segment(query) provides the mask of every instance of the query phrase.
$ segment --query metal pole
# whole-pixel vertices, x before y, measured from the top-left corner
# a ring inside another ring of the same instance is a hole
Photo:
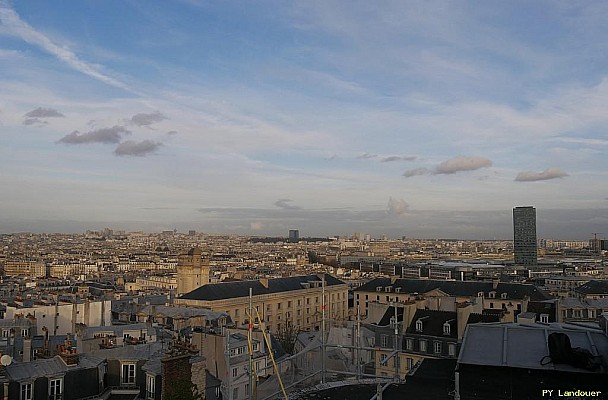
[[[254,364],[252,351],[250,349],[249,354],[249,386],[248,395],[250,400],[253,399],[253,372],[254,374],[253,368]],[[249,322],[248,326],[249,330],[249,340],[251,341],[252,338],[253,322],[251,319],[253,315],[252,296],[252,288],[249,288]]]
[[[322,365],[322,383],[326,382],[326,353],[325,330],[325,275],[323,275],[322,282],[322,318],[321,335],[322,355],[321,359]]]
[[[395,379],[398,380],[400,379],[399,374],[399,364],[400,358],[399,360],[398,343],[399,334],[398,325],[398,318],[397,307],[395,303],[394,308],[394,336],[395,334],[394,341],[394,345],[395,357],[394,361],[395,369]]]
[[[361,363],[362,359],[361,352],[361,332],[360,309],[360,305],[358,305],[357,308],[357,319],[356,330],[357,340],[356,345],[357,343],[356,354],[356,364],[357,380],[360,380],[361,374]]]

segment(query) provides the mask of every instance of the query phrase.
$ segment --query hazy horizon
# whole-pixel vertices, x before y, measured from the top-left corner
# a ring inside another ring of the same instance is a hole
[[[309,213],[299,210],[292,212],[289,219],[285,214],[272,216],[272,210],[235,209],[214,210],[225,213],[212,218],[187,221],[115,221],[37,220],[23,221],[0,219],[0,233],[5,234],[29,232],[34,233],[84,233],[88,230],[100,231],[106,228],[130,232],[139,231],[150,233],[159,233],[163,231],[177,229],[179,233],[187,233],[190,229],[205,234],[282,237],[287,237],[289,229],[298,229],[301,237],[313,237],[350,236],[356,232],[370,234],[374,239],[385,235],[390,238],[483,240],[513,240],[512,211],[461,211],[455,212],[419,211],[394,221],[389,213],[379,211],[357,212],[350,211],[322,212],[320,217],[311,220]],[[596,232],[598,239],[606,238],[608,234],[597,230],[606,224],[607,210],[537,210],[537,235],[539,239],[572,240],[591,240]],[[256,228],[251,221],[263,221],[262,227]],[[352,228],[344,230],[335,229],[336,224]],[[234,221],[230,228],[226,230],[226,220]],[[349,220],[335,220],[349,215]],[[227,213],[233,213],[232,217],[227,217]],[[252,216],[246,217],[249,212]]]

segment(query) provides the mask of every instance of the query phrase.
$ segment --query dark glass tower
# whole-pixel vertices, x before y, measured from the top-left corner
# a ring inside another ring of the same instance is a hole
[[[536,224],[536,211],[534,207],[530,206],[524,207],[515,207],[513,210],[514,246],[514,263],[517,265],[537,265],[537,247]]]

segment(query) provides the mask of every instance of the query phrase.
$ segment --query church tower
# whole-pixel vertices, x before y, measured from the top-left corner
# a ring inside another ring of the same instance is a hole
[[[189,292],[199,287],[209,283],[210,270],[208,258],[203,258],[202,251],[199,247],[194,247],[187,253],[179,256],[177,268],[177,295],[179,296]]]

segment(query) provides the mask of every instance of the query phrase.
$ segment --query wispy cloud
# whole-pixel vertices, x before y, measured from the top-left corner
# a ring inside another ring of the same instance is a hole
[[[68,49],[55,43],[45,35],[39,32],[20,18],[18,14],[11,7],[8,1],[0,0],[0,22],[4,27],[7,33],[17,37],[30,44],[40,48],[54,56],[76,70],[93,78],[110,85],[116,87],[133,92],[133,90],[120,81],[101,72],[98,67],[82,60],[74,53]]]
[[[372,159],[377,157],[377,155],[375,154],[365,153],[356,157],[358,159]]]
[[[423,168],[418,168],[409,170],[404,172],[403,175],[403,176],[407,178],[415,176],[424,175],[431,173],[429,172],[431,171],[426,168],[422,167]]]
[[[157,111],[152,113],[139,113],[135,115],[129,119],[129,123],[141,127],[143,126],[148,127],[153,124],[160,122],[168,118],[161,113]]]
[[[123,126],[115,126],[110,128],[103,128],[87,132],[82,134],[78,131],[74,131],[60,139],[57,143],[74,144],[84,144],[97,143],[110,144],[119,143],[124,135],[128,135],[132,133]]]
[[[131,141],[127,141],[120,143],[117,147],[114,152],[118,156],[136,156],[140,157],[148,155],[153,153],[162,146],[162,143],[149,140],[144,140],[140,142]]]
[[[292,204],[290,204],[294,201],[290,199],[279,199],[273,204],[276,206],[283,209],[290,210],[300,210],[301,208]]]
[[[414,156],[410,156],[406,157],[400,156],[389,156],[384,158],[383,159],[382,157],[381,162],[385,162],[404,161],[413,161],[417,158]]]
[[[466,171],[470,171],[489,167],[493,164],[489,159],[481,157],[471,157],[459,156],[443,162],[437,166],[433,174],[453,174],[459,172]]]
[[[549,168],[541,172],[527,171],[519,172],[514,181],[525,182],[538,181],[547,180],[566,177],[568,174],[560,169],[558,168]]]

